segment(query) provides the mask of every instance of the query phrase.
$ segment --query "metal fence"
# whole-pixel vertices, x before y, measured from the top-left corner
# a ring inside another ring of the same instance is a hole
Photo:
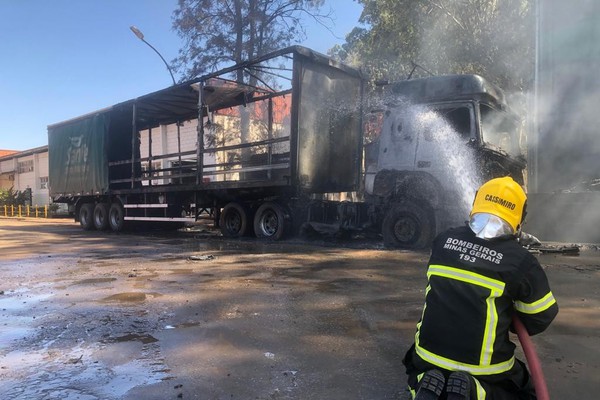
[[[9,217],[26,217],[47,218],[52,215],[49,211],[48,205],[40,206],[34,205],[36,206],[10,205],[0,206],[0,216]]]

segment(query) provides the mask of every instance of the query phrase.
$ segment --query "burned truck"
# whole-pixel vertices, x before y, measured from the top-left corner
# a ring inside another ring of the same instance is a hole
[[[507,106],[504,94],[499,88],[478,75],[447,75],[408,80],[388,85],[382,128],[376,140],[370,144],[371,150],[366,157],[365,197],[370,204],[372,224],[379,229],[387,247],[422,247],[427,245],[436,233],[448,227],[464,223],[478,187],[485,180],[501,176],[512,176],[519,184],[524,184],[523,174],[526,164],[521,150],[520,119]]]
[[[266,240],[279,240],[309,227],[317,230],[373,232],[382,235],[387,247],[425,247],[437,231],[448,225],[459,189],[451,184],[446,165],[436,160],[436,151],[426,145],[435,142],[435,134],[408,123],[407,112],[421,106],[455,125],[465,152],[474,152],[477,166],[471,168],[489,174],[510,174],[522,181],[523,162],[509,153],[506,146],[513,146],[517,129],[501,91],[478,76],[429,77],[389,85],[390,98],[399,100],[380,113],[382,123],[378,138],[365,146],[364,128],[371,111],[365,108],[364,94],[367,78],[359,71],[309,49],[295,45],[246,62],[49,127],[49,185],[54,202],[67,203],[83,229],[120,231],[131,222],[184,224],[208,217],[225,237],[255,236]]]

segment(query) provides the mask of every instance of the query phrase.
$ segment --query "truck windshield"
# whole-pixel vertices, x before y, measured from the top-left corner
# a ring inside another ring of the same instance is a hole
[[[448,106],[437,106],[433,110],[444,118],[446,122],[460,137],[466,141],[470,140],[471,134],[472,108],[465,106],[454,107]]]
[[[490,147],[496,150],[501,150],[512,156],[517,156],[521,154],[520,141],[520,124],[516,117],[506,112],[497,110],[481,103],[481,116],[482,138],[483,142]]]

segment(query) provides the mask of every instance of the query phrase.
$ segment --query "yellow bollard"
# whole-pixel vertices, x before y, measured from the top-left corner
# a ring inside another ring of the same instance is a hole
[[[35,217],[38,218],[39,214],[39,209],[37,204],[35,207]]]
[[[14,217],[14,205],[11,205],[11,217]]]
[[[26,216],[29,217],[30,215],[30,207],[28,204],[26,207]]]
[[[22,207],[20,204],[18,207],[18,217],[21,218],[22,216]]]
[[[44,217],[47,218],[48,218],[48,207],[46,204],[44,207]]]
[[[4,216],[7,217],[8,217],[8,206],[6,205],[4,205]]]

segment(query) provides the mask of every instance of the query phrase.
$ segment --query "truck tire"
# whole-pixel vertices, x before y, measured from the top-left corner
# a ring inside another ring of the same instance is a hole
[[[108,229],[109,224],[109,220],[108,216],[109,212],[109,203],[97,203],[94,209],[93,214],[93,220],[95,228],[100,231]]]
[[[386,248],[418,249],[426,247],[430,245],[433,239],[434,231],[434,218],[432,212],[416,202],[406,200],[398,203],[394,204],[386,214],[383,221],[382,228],[383,241]]]
[[[116,202],[111,204],[108,214],[108,222],[110,229],[114,232],[119,232],[123,230],[124,226],[124,211],[123,206],[118,202]]]
[[[257,238],[262,238],[272,240],[281,240],[284,236],[290,224],[286,222],[286,216],[285,209],[280,204],[273,202],[266,202],[260,206],[256,212],[254,219],[254,232]]]
[[[79,212],[79,218],[80,226],[85,230],[92,230],[94,227],[93,217],[94,211],[94,203],[85,203],[81,205]]]
[[[223,209],[220,216],[219,224],[222,235],[229,238],[238,238],[246,235],[248,231],[249,210],[241,204],[236,202],[229,202]]]

